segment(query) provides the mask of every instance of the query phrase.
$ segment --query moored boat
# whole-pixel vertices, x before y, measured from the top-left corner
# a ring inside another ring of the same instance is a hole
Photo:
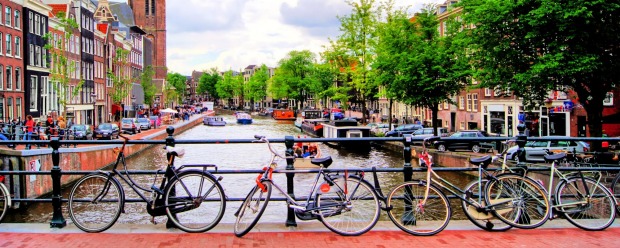
[[[366,126],[359,126],[356,120],[343,119],[343,120],[332,121],[328,123],[323,123],[323,138],[357,138],[370,137],[370,127]],[[344,141],[340,142],[327,142],[328,144],[343,147],[362,150],[370,148],[370,142],[364,141]]]
[[[303,110],[300,115],[300,116],[297,117],[294,124],[295,126],[301,129],[302,127],[302,123],[303,123],[305,119],[316,119],[323,118],[323,112],[320,110],[316,110],[312,109],[314,110]]]
[[[223,118],[224,117],[214,116],[207,116],[203,118],[203,123],[204,125],[213,126],[225,126],[226,124],[226,123]]]
[[[322,158],[321,150],[319,145],[315,143],[299,143],[294,146],[295,160],[293,165],[295,169],[306,169],[319,168],[318,166],[311,163],[311,160],[315,158]]]
[[[278,120],[295,120],[296,118],[294,110],[286,109],[274,109],[272,114],[272,118]]]
[[[237,124],[252,124],[252,118],[250,114],[242,112],[236,113]]]
[[[329,122],[329,119],[321,118],[317,118],[319,119],[306,119],[302,122],[301,127],[302,132],[309,135],[313,137],[322,137],[323,135],[323,124]]]

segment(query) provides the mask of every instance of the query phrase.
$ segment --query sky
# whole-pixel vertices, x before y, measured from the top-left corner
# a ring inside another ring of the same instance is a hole
[[[264,64],[270,67],[276,67],[279,61],[291,50],[310,50],[318,56],[330,39],[336,39],[340,33],[340,23],[336,16],[344,16],[350,14],[351,8],[344,0],[222,0],[218,1],[202,0],[174,0],[166,2],[167,34],[167,65],[169,73],[174,72],[189,76],[193,70],[202,71],[216,68],[220,71],[231,70],[241,70],[250,65],[259,65]],[[442,3],[446,0],[395,0],[395,6],[408,7],[412,13],[419,10],[425,3]]]

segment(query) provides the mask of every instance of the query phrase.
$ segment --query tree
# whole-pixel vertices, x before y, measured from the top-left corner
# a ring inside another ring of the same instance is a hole
[[[108,72],[108,77],[113,81],[113,86],[109,92],[112,102],[120,105],[124,99],[126,99],[129,95],[131,90],[132,82],[130,75],[129,62],[129,51],[121,48],[117,48],[113,57],[112,68]]]
[[[417,107],[430,108],[433,113],[433,124],[435,135],[437,135],[437,124],[438,104],[445,102],[452,102],[451,97],[459,92],[468,84],[471,72],[458,31],[459,26],[454,21],[448,21],[448,31],[445,36],[441,37],[437,30],[439,23],[435,14],[436,5],[426,5],[421,12],[415,15],[412,22],[404,12],[397,11],[390,15],[386,24],[382,28],[381,36],[382,40],[376,65],[379,81],[386,84],[387,95],[392,96],[406,104]]]
[[[273,98],[279,99],[286,98],[296,100],[300,106],[298,106],[301,110],[305,102],[312,93],[310,91],[311,86],[315,81],[312,77],[314,68],[315,54],[308,50],[303,50],[301,51],[290,51],[287,56],[279,61],[277,70],[271,81],[271,85],[269,88],[269,92]]]
[[[187,77],[175,72],[173,73],[168,73],[166,80],[167,80],[167,90],[172,91],[173,89],[174,93],[166,96],[167,102],[170,103],[170,101],[175,101],[178,103],[182,103],[183,101],[183,97],[185,94]]]
[[[620,47],[617,42],[620,38],[620,5],[614,1],[582,0],[538,0],[510,1],[462,0],[464,25],[476,25],[467,32],[472,65],[478,69],[475,76],[480,82],[480,87],[499,88],[513,91],[515,95],[522,97],[526,109],[539,106],[548,98],[550,90],[562,90],[576,93],[580,103],[587,113],[590,136],[600,137],[602,133],[602,121],[603,101],[607,93],[617,88],[620,81]]]
[[[73,91],[68,90],[71,83],[71,75],[75,73],[78,67],[77,61],[69,59],[68,54],[68,44],[64,41],[68,41],[74,33],[78,32],[78,25],[75,19],[67,18],[66,12],[59,12],[56,16],[58,19],[59,26],[54,28],[63,32],[63,37],[57,40],[52,38],[52,33],[48,32],[42,37],[47,41],[44,47],[49,53],[49,57],[51,64],[51,71],[50,75],[52,84],[58,96],[58,102],[61,106],[60,111],[62,116],[66,117],[66,107],[70,100],[72,98],[78,95],[85,81],[81,79],[74,85]],[[34,98],[38,96],[30,96]]]
[[[247,93],[246,97],[250,98],[251,104],[251,110],[254,110],[254,106],[256,101],[262,101],[267,94],[267,83],[269,79],[269,68],[263,63],[260,68],[255,71],[254,75],[251,76],[249,81],[247,85]]]
[[[197,89],[197,93],[203,95],[208,93],[209,95],[215,99],[216,99],[220,98],[217,92],[216,88],[216,84],[223,79],[221,77],[217,68],[211,68],[209,71],[205,71],[200,77]]]
[[[232,107],[233,103],[232,98],[240,95],[243,88],[243,78],[241,74],[234,73],[231,69],[230,71],[225,72],[223,77],[216,85],[216,90],[218,95],[222,98],[228,99],[228,107]]]
[[[157,93],[157,89],[154,83],[153,84],[153,79],[154,71],[151,65],[147,66],[147,68],[146,66],[140,76],[141,86],[143,87],[144,95],[144,103],[151,107],[153,106],[155,94]]]

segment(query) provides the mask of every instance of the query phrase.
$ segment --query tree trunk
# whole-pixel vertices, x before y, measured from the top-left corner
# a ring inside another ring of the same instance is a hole
[[[437,131],[438,127],[438,122],[437,124],[438,116],[438,104],[436,103],[431,107],[432,113],[432,122],[433,132],[434,136],[439,136]]]
[[[393,103],[393,99],[390,99],[389,102],[388,120],[389,124],[387,125],[391,128],[389,129],[392,130],[391,127],[392,127],[391,122],[392,124],[392,111]]]
[[[603,132],[602,125],[603,99],[594,99],[594,97],[591,101],[587,101],[587,103],[583,104],[584,108],[587,113],[589,132],[590,137],[602,137]],[[601,142],[592,142],[591,146],[591,150],[596,151],[600,151],[601,147]]]

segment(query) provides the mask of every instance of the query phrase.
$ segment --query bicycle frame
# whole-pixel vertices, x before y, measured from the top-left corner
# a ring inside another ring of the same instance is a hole
[[[552,191],[554,176],[558,176],[560,181],[568,181],[568,177],[560,171],[556,169],[556,161],[554,160],[550,167],[550,176],[548,190],[547,194],[549,199],[552,199]],[[561,207],[579,205],[589,203],[586,201],[580,201],[576,202],[565,204],[552,205],[549,212],[549,218],[553,218],[553,210]],[[586,182],[585,181],[585,177],[582,172],[578,172],[579,177],[580,177],[583,184],[584,188],[587,193],[586,198],[588,198],[591,196],[590,191]],[[600,181],[600,177],[596,181],[598,184]],[[573,184],[568,186],[575,187]]]

